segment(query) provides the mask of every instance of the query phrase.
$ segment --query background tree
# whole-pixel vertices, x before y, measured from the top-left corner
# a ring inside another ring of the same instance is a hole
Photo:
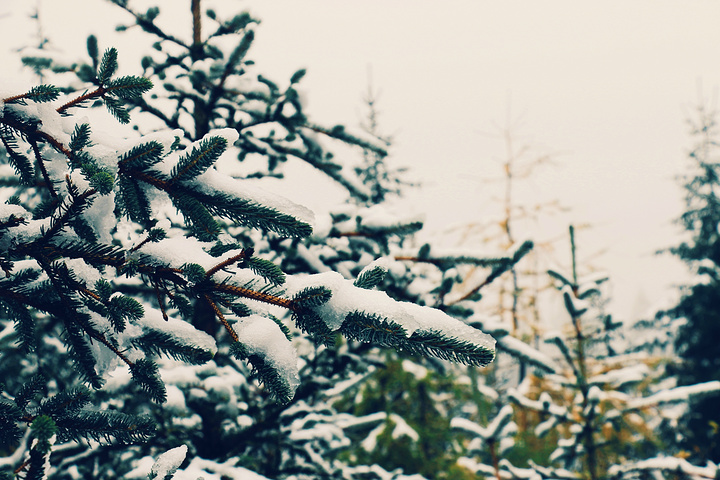
[[[595,274],[583,275],[577,260],[574,230],[570,227],[571,261],[568,272],[548,271],[563,298],[569,321],[558,330],[545,334],[544,339],[555,351],[542,375],[531,375],[517,388],[508,393],[513,406],[504,405],[484,427],[469,418],[453,418],[453,426],[471,438],[468,456],[460,459],[459,464],[478,474],[498,478],[563,478],[567,479],[636,478],[656,474],[680,474],[695,478],[714,478],[718,471],[717,466],[696,467],[667,445],[660,434],[665,428],[674,426],[676,408],[700,398],[706,398],[720,391],[720,382],[715,381],[671,388],[666,379],[664,366],[672,359],[668,346],[671,340],[671,322],[664,326],[656,322],[616,322],[603,311],[603,290],[608,276]],[[532,412],[537,420],[531,432],[550,447],[546,457],[513,456],[518,430],[514,420],[519,409]]]
[[[682,297],[677,306],[657,315],[683,319],[684,323],[679,329],[675,344],[679,361],[671,368],[680,385],[684,385],[720,379],[720,347],[715,340],[720,334],[720,235],[718,229],[720,222],[720,198],[717,191],[720,186],[720,168],[718,144],[719,135],[716,110],[712,106],[700,105],[695,115],[690,121],[690,132],[695,139],[695,144],[688,155],[691,162],[688,174],[682,179],[685,192],[686,210],[678,220],[689,238],[669,251],[685,262],[696,275],[696,282],[682,289]],[[707,461],[720,462],[720,442],[718,438],[720,419],[720,413],[717,408],[718,395],[701,399],[693,403],[682,418],[676,435],[680,444],[696,459],[701,462]]]

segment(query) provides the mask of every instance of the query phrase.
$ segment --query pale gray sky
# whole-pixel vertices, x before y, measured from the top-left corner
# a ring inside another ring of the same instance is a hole
[[[720,83],[720,3],[708,0],[679,2],[651,0],[590,2],[568,1],[464,1],[442,2],[421,0],[342,2],[328,0],[296,1],[223,1],[222,9],[248,9],[262,20],[251,55],[267,75],[281,82],[301,66],[309,69],[302,83],[313,118],[320,123],[358,124],[369,65],[380,95],[381,126],[396,137],[392,161],[409,166],[425,188],[410,195],[410,205],[427,211],[428,226],[434,231],[499,216],[499,206],[490,200],[500,186],[482,180],[501,175],[500,159],[504,158],[504,141],[491,135],[510,118],[517,126],[518,145],[528,144],[540,152],[555,152],[556,165],[543,168],[531,183],[518,184],[518,198],[528,203],[557,198],[572,211],[549,220],[524,236],[553,237],[564,233],[569,222],[594,225],[580,236],[580,252],[608,251],[593,263],[610,271],[615,285],[613,309],[622,316],[631,315],[640,289],[651,302],[661,302],[684,271],[674,260],[653,256],[654,250],[676,243],[678,228],[669,223],[682,212],[682,193],[673,177],[683,171],[691,141],[684,121],[701,91],[709,97]],[[95,32],[103,46],[119,46],[121,65],[132,71],[129,36],[116,38],[112,28],[124,15],[100,0],[43,0],[43,28],[55,46],[69,52],[83,52],[86,34]],[[23,45],[29,24],[20,18],[33,2],[0,1],[0,11],[12,14],[0,19],[0,39],[5,57],[8,47]],[[0,76],[14,76],[16,67],[5,61]],[[298,200],[314,203],[297,191]]]

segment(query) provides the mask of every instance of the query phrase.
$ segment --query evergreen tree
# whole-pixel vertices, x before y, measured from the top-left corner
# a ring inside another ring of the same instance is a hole
[[[718,229],[720,222],[720,163],[718,157],[718,143],[719,135],[716,110],[699,106],[696,117],[690,121],[691,133],[697,141],[688,155],[692,163],[683,181],[685,193],[686,210],[678,221],[690,238],[669,250],[688,265],[696,275],[697,281],[683,288],[681,301],[673,309],[659,314],[659,318],[666,316],[683,319],[675,344],[680,362],[675,364],[672,371],[681,385],[720,380],[720,347],[716,340],[720,334],[720,236]],[[720,462],[720,441],[718,437],[720,422],[720,412],[717,407],[719,395],[699,400],[691,405],[682,419],[677,437],[681,446],[699,461]]]
[[[665,378],[664,366],[670,359],[671,325],[661,325],[653,321],[624,325],[603,312],[603,286],[608,276],[594,274],[580,275],[576,259],[574,230],[570,227],[572,262],[568,274],[552,270],[548,272],[562,295],[570,322],[560,330],[545,334],[544,341],[558,352],[551,357],[547,357],[543,375],[531,375],[517,388],[509,392],[510,404],[498,409],[485,426],[468,417],[456,417],[451,424],[469,439],[467,456],[460,459],[459,464],[481,476],[498,478],[551,479],[649,478],[655,473],[680,475],[691,478],[716,478],[718,466],[696,467],[662,442],[660,431],[677,428],[674,408],[700,398],[708,398],[720,391],[720,381],[673,387]],[[525,418],[534,418],[533,436],[544,440],[547,448],[534,458],[518,457],[514,452],[522,441],[515,421],[518,411],[526,412]]]
[[[254,71],[248,55],[257,22],[247,12],[225,19],[192,0],[192,40],[165,31],[157,25],[158,7],[140,13],[123,1],[112,2],[132,16],[134,26],[154,37],[155,52],[142,59],[143,76],[117,76],[117,51],[109,47],[101,56],[97,38],[88,37],[86,63],[65,66],[39,54],[24,61],[51,80],[59,71],[77,76],[85,91],[44,83],[24,92],[2,92],[0,116],[3,161],[13,169],[1,178],[9,198],[0,213],[0,266],[6,274],[0,285],[3,398],[0,402],[0,444],[6,476],[69,478],[171,478],[223,475],[237,478],[249,469],[271,478],[402,478],[401,471],[359,464],[357,458],[338,456],[356,438],[388,422],[402,426],[405,421],[398,413],[342,414],[335,403],[367,378],[369,366],[382,366],[384,359],[366,343],[473,365],[485,365],[493,359],[493,339],[449,315],[463,312],[429,308],[458,280],[453,265],[469,262],[489,269],[488,283],[506,271],[532,247],[526,242],[509,255],[491,259],[470,255],[444,255],[426,247],[402,250],[405,238],[423,226],[417,220],[394,217],[376,202],[397,188],[393,175],[375,175],[385,154],[384,141],[348,133],[343,126],[323,127],[309,121],[296,87],[304,72],[299,70],[283,88]],[[281,176],[286,161],[304,161],[343,187],[353,201],[314,221],[308,209],[253,188],[252,178]],[[335,161],[318,140],[318,136],[355,146],[375,156],[354,169]],[[135,122],[140,135],[114,139],[97,133],[95,107],[104,108],[121,123]],[[418,276],[407,264],[437,267],[442,276],[437,289],[417,288]],[[222,171],[237,160],[247,167],[233,177]]]

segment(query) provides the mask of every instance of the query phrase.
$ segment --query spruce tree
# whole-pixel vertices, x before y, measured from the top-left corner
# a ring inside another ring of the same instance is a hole
[[[351,134],[343,126],[325,127],[309,121],[296,86],[305,72],[298,71],[284,88],[255,72],[250,51],[257,21],[245,12],[225,19],[193,0],[191,40],[157,26],[158,7],[140,13],[123,1],[113,2],[133,19],[131,25],[153,36],[155,52],[142,58],[143,75],[118,76],[117,50],[100,48],[98,38],[88,37],[86,62],[68,66],[38,55],[24,60],[49,81],[22,92],[2,92],[0,123],[3,162],[11,168],[2,178],[7,200],[0,216],[0,266],[6,275],[0,282],[3,397],[0,401],[1,463],[8,477],[99,478],[195,478],[205,475],[243,476],[246,468],[271,478],[402,478],[402,473],[337,457],[357,432],[372,430],[387,420],[402,424],[397,416],[341,414],[333,401],[365,379],[369,365],[381,366],[384,360],[367,343],[471,365],[486,365],[494,355],[492,338],[458,320],[422,299],[426,294],[440,295],[457,280],[452,266],[466,261],[489,268],[488,282],[507,271],[532,245],[523,243],[513,254],[491,259],[433,252],[430,246],[400,251],[406,237],[423,226],[418,220],[393,217],[375,203],[395,189],[395,179],[364,173],[379,167],[386,145],[374,137]],[[315,221],[307,209],[252,187],[252,178],[283,175],[284,162],[304,161],[347,190],[351,202],[329,212],[326,222]],[[322,147],[318,135],[374,154],[365,167],[347,168]],[[419,294],[407,263],[435,265],[443,275],[437,291]],[[98,132],[96,107],[104,109],[120,123],[135,124],[139,133],[122,139]],[[226,163],[255,164],[236,177],[223,172]],[[66,74],[61,87],[50,84],[58,72]]]
[[[682,179],[685,192],[686,210],[678,220],[685,232],[687,239],[669,251],[686,263],[695,275],[693,283],[683,287],[681,301],[673,308],[659,314],[658,318],[669,317],[682,319],[683,323],[679,330],[674,344],[680,361],[675,364],[672,371],[681,385],[720,380],[720,347],[716,340],[720,334],[720,248],[720,197],[717,190],[720,185],[720,163],[718,159],[718,142],[719,136],[716,110],[702,105],[697,108],[696,116],[690,120],[691,133],[696,142],[689,153],[690,165],[687,173]],[[695,401],[682,418],[678,432],[679,444],[700,462],[711,460],[716,463],[720,462],[720,442],[717,437],[720,421],[720,412],[717,407],[720,395]]]
[[[583,274],[577,259],[574,230],[570,227],[571,263],[567,272],[548,270],[562,297],[569,321],[558,330],[546,334],[543,341],[556,352],[547,358],[545,369],[529,377],[509,393],[511,404],[502,406],[483,424],[466,417],[456,417],[451,423],[467,440],[468,455],[457,461],[460,465],[482,476],[498,478],[551,479],[649,478],[656,474],[681,476],[685,478],[716,478],[719,470],[715,464],[699,467],[684,459],[682,453],[663,442],[661,432],[676,428],[676,408],[700,398],[708,398],[720,391],[720,382],[714,381],[676,387],[667,381],[665,367],[671,360],[672,321],[661,324],[655,321],[619,322],[603,311],[604,285],[609,277],[595,273]],[[548,449],[534,458],[516,455],[515,450],[522,449],[517,425],[518,411],[526,412],[524,418],[534,418],[534,436],[545,441]]]

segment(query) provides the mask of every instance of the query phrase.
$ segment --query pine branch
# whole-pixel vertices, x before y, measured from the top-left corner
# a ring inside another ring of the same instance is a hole
[[[133,340],[133,345],[142,350],[149,355],[159,355],[163,354],[176,360],[195,365],[200,365],[206,363],[212,359],[212,352],[203,349],[191,344],[181,342],[179,339],[168,332],[152,329],[148,329],[139,337]]]
[[[111,2],[120,7],[135,17],[136,24],[142,28],[143,30],[164,40],[166,40],[176,44],[189,50],[189,46],[177,38],[164,32],[164,31],[155,25],[153,21],[155,17],[153,14],[139,14],[127,6],[127,2],[120,0],[110,0]]]
[[[234,296],[252,299],[265,303],[282,307],[292,311],[296,306],[296,301],[287,299],[282,297],[259,291],[223,283],[213,283],[212,288],[216,291],[222,293],[226,293]]]
[[[241,252],[221,262],[214,266],[206,272],[205,276],[209,279],[216,273],[221,270],[239,261],[243,261],[252,256],[254,251],[251,247],[243,250]]]
[[[236,341],[231,346],[230,353],[236,358],[240,360],[247,360],[253,368],[253,373],[257,375],[260,381],[265,385],[276,400],[282,405],[289,403],[294,397],[294,390],[279,374],[278,370],[271,365],[261,356],[257,354],[249,354],[243,344]]]
[[[106,411],[100,412],[88,410],[81,410],[72,414],[61,417],[56,420],[58,428],[58,440],[63,441],[89,439],[108,442],[114,441],[123,444],[128,444],[147,441],[155,432],[155,425],[151,418],[126,415],[122,413]]]
[[[227,140],[222,137],[205,137],[198,146],[193,148],[191,152],[180,158],[177,164],[173,168],[171,172],[171,177],[169,182],[171,186],[176,182],[188,180],[197,176],[203,173],[212,166],[227,148]]]
[[[25,100],[30,100],[39,103],[45,103],[53,101],[59,97],[60,91],[58,88],[52,85],[37,85],[39,86],[32,87],[31,90],[25,93],[9,97],[2,100],[3,104],[21,103]]]

